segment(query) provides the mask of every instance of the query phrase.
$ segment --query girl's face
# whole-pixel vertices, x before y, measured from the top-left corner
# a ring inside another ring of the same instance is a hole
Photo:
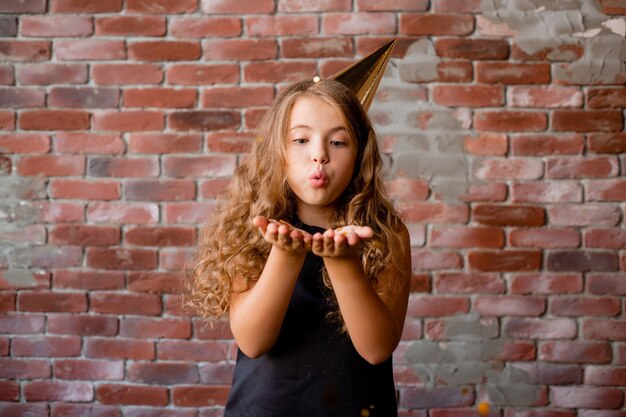
[[[292,108],[288,129],[286,148],[286,174],[288,183],[297,198],[297,214],[303,222],[327,228],[333,204],[350,183],[354,169],[357,152],[357,146],[354,139],[350,137],[341,114],[337,108],[317,96],[306,95],[297,99]]]

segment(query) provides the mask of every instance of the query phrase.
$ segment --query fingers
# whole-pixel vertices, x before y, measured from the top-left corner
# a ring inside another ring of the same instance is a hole
[[[296,228],[288,223],[283,221],[278,221],[261,216],[257,216],[252,221],[254,225],[258,227],[264,239],[273,245],[291,254],[307,252],[311,250],[311,246],[312,238],[308,233]]]
[[[373,230],[368,226],[357,226],[354,231],[358,236],[361,239],[365,239],[373,237]]]

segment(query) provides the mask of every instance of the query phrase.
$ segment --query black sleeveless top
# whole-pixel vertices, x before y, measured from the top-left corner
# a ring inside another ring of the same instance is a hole
[[[278,338],[269,352],[253,360],[238,350],[232,386],[226,406],[224,417],[362,417],[397,417],[397,408],[391,358],[378,365],[371,365],[358,354],[347,334],[339,332],[338,325],[329,323],[326,314],[330,309],[322,279],[323,258],[308,253],[293,292]],[[312,234],[323,229],[294,222],[294,225]]]

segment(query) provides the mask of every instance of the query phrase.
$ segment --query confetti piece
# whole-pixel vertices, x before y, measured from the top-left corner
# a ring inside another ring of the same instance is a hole
[[[479,402],[476,408],[478,414],[483,416],[489,414],[490,410],[490,404],[487,402]]]

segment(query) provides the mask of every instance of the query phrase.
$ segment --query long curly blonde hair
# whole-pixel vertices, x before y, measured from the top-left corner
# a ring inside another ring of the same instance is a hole
[[[296,100],[305,95],[314,95],[335,106],[342,115],[348,132],[357,142],[357,158],[351,182],[340,198],[332,223],[334,227],[350,224],[367,225],[373,229],[374,237],[364,241],[361,256],[365,271],[373,287],[384,300],[398,290],[401,284],[396,280],[381,280],[376,278],[381,271],[397,263],[396,258],[402,243],[398,234],[400,223],[398,214],[384,191],[384,185],[381,177],[382,163],[375,134],[367,115],[354,95],[348,88],[333,80],[311,81],[305,80],[293,84],[282,92],[259,124],[257,138],[250,153],[236,170],[233,179],[218,199],[217,207],[211,214],[201,233],[194,257],[187,267],[186,290],[183,295],[184,305],[206,318],[219,318],[229,311],[234,279],[243,280],[248,288],[259,278],[271,248],[251,222],[258,215],[289,221],[295,217],[296,209],[295,196],[287,184],[285,170],[285,147],[291,111]],[[327,291],[336,308],[335,317],[340,317],[333,291]],[[325,287],[332,288],[328,276],[324,273]]]

